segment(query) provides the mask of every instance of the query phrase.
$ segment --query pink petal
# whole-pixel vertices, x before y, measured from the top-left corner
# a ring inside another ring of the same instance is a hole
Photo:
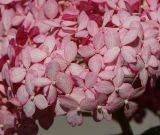
[[[41,62],[43,60],[47,57],[47,54],[43,51],[37,48],[35,48],[31,50],[30,53],[31,59],[33,63]]]
[[[85,95],[86,97],[84,90],[83,92],[83,88],[75,87],[70,95],[70,97],[71,97],[79,103],[81,102],[81,100],[85,98]]]
[[[136,29],[132,29],[128,31],[124,37],[123,37],[121,41],[122,43],[122,45],[126,45],[133,42],[137,37],[138,35],[138,30]]]
[[[72,42],[69,42],[65,45],[64,50],[64,54],[65,58],[68,62],[72,62],[75,58],[77,54],[77,47],[76,43]]]
[[[120,39],[119,34],[116,29],[111,28],[107,28],[105,32],[105,43],[108,48],[117,47],[115,46],[120,46],[121,42]]]
[[[11,9],[7,9],[9,10],[4,10],[2,16],[2,20],[5,30],[8,31],[11,27],[11,22],[14,15],[14,11]]]
[[[93,57],[89,59],[88,65],[91,71],[97,73],[99,73],[102,67],[102,57],[99,55],[97,54],[93,56]]]
[[[44,12],[47,17],[51,19],[55,18],[57,15],[59,11],[58,10],[58,5],[56,1],[54,0],[49,0],[45,3],[44,8]]]
[[[66,94],[71,92],[73,87],[73,83],[74,85],[72,78],[67,74],[60,72],[59,74],[58,72],[57,78],[56,85],[62,92],[66,93]]]
[[[116,95],[118,94],[112,93],[109,97],[107,103],[106,107],[108,108],[106,109],[112,112],[117,110],[123,106],[124,104],[124,100],[121,98]]]
[[[12,25],[15,26],[20,25],[23,21],[25,18],[25,16],[17,15],[13,17],[12,20]]]
[[[82,38],[86,38],[88,35],[88,31],[87,30],[84,30],[80,31],[76,33],[75,32],[75,37]]]
[[[84,111],[88,110],[86,111],[91,111],[95,109],[97,105],[96,100],[94,100],[89,98],[85,98],[81,100],[83,101],[80,102],[80,106],[81,110],[86,110]]]
[[[35,78],[31,81],[34,81],[32,82],[34,86],[39,87],[43,87],[47,85],[51,84],[51,82],[48,78],[42,77],[37,77],[39,78]]]
[[[96,91],[101,93],[108,94],[112,93],[114,91],[114,87],[112,83],[108,81],[101,81],[97,83],[94,85],[94,87]]]
[[[23,64],[26,68],[30,68],[29,67],[31,63],[31,59],[30,55],[29,50],[30,49],[26,48],[22,50],[21,57]]]
[[[47,65],[46,70],[46,74],[48,78],[49,76],[50,80],[55,81],[56,79],[56,75],[57,77],[58,72],[60,72],[60,67],[59,63],[55,61],[52,61]]]
[[[46,66],[40,63],[36,63],[32,65],[29,70],[31,70],[36,71],[36,72],[38,76],[39,77],[44,76],[46,67],[44,67]]]
[[[72,110],[77,108],[79,105],[79,103],[75,100],[73,98],[64,96],[62,96],[58,97],[59,100],[61,105],[63,106],[61,107],[65,107],[64,108]]]
[[[150,46],[144,46],[142,49],[142,58],[145,64],[148,64],[149,58],[150,60],[151,53]]]
[[[95,49],[99,50],[100,49],[104,46],[104,34],[101,32],[97,33],[93,38],[93,44],[95,48]]]
[[[32,117],[35,112],[35,105],[33,101],[32,102],[30,98],[27,103],[23,106],[23,110],[26,116],[28,117]]]
[[[37,108],[41,110],[42,110],[48,107],[48,103],[46,99],[43,95],[39,94],[40,95],[36,95],[34,98],[34,102]]]
[[[123,57],[126,62],[131,63],[136,62],[136,53],[135,49],[131,48],[133,47],[128,46],[124,46],[123,48],[122,46],[121,52]]]
[[[26,75],[25,84],[26,89],[27,91],[30,95],[34,95],[34,88],[35,88],[33,84],[33,79],[36,77],[34,76],[29,73],[29,74]]]
[[[138,108],[138,105],[136,103],[132,102],[129,101],[127,105],[125,105],[124,112],[125,116],[129,118],[130,117],[135,113]]]
[[[98,76],[102,79],[107,80],[112,80],[115,75],[116,74],[112,71],[108,70],[103,70],[105,71],[100,72]]]
[[[54,50],[56,43],[55,37],[53,36],[47,36],[43,44],[49,48],[49,53],[50,53]]]
[[[18,89],[16,95],[17,99],[19,100],[21,104],[25,104],[28,100],[29,99],[29,95],[27,91],[26,90],[25,86],[23,85],[21,85]]]
[[[79,16],[78,19],[78,25],[79,23],[78,27],[78,31],[80,31],[86,28],[87,28],[87,26],[89,19],[88,15],[83,11],[82,11]]]
[[[80,47],[78,51],[81,56],[86,58],[91,57],[94,53],[95,55],[95,51],[94,48],[88,45],[86,46],[84,46]]]
[[[120,52],[120,48],[118,47],[114,47],[109,49],[108,49],[104,56],[104,62],[106,63],[110,63],[114,61],[118,56]]]
[[[93,72],[89,72],[89,74],[88,72],[85,78],[85,86],[88,88],[92,87],[97,81],[97,74]]]
[[[112,120],[112,113],[109,113],[107,109],[106,108],[102,108],[103,113],[105,121],[106,120]]]
[[[98,32],[99,30],[98,26],[96,22],[91,20],[91,21],[88,22],[87,29],[88,31],[91,36],[95,36]]]
[[[69,69],[72,75],[78,75],[76,76],[81,75],[79,74],[85,71],[83,67],[80,65],[75,63],[71,63],[69,67]]]
[[[120,68],[116,70],[116,75],[113,81],[115,86],[116,87],[117,87],[121,86],[124,81],[124,73],[122,68]]]
[[[47,100],[49,104],[53,104],[56,100],[57,96],[57,91],[55,87],[51,85],[48,91],[48,93]]]
[[[1,124],[6,126],[13,127],[15,123],[15,117],[12,113],[7,110],[2,110],[1,108],[0,113],[0,122]]]
[[[153,55],[151,55],[151,56],[148,63],[149,65],[150,66],[155,68],[158,67],[158,62],[157,58]]]
[[[139,75],[139,77],[141,81],[142,86],[144,86],[145,87],[148,81],[148,72],[145,68],[143,69],[142,70]]]
[[[129,97],[133,89],[131,84],[127,83],[123,83],[119,88],[119,89],[118,93],[120,97],[125,99]]]
[[[73,111],[69,111],[67,114],[67,121],[72,127],[79,126],[83,123],[83,119],[82,114],[79,114],[77,110],[71,110]]]
[[[15,0],[0,0],[0,4],[5,4],[3,5],[8,4],[14,1]]]
[[[10,69],[10,78],[11,82],[16,83],[17,83],[21,82],[24,78],[26,74],[26,70],[23,68],[18,67],[14,67]]]

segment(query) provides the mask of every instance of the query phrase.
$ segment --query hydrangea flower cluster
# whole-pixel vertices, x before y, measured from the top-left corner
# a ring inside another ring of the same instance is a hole
[[[90,113],[93,117],[95,121],[100,121],[104,119],[111,120],[113,112],[123,107],[126,117],[130,117],[136,110],[138,106],[134,101],[135,98],[143,94],[149,81],[153,87],[157,76],[159,76],[160,68],[160,4],[159,0],[0,0],[0,93],[0,134],[3,135],[6,130],[10,128],[16,128],[21,120],[26,117],[35,119],[34,118],[39,110],[43,110],[49,107],[53,107],[55,116],[61,115],[65,115],[70,126],[77,126],[83,124],[83,113]]]

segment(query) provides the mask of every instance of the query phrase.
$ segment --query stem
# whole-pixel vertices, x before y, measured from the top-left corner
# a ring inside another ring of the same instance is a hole
[[[123,111],[121,110],[117,112],[116,113],[114,117],[120,125],[120,126],[122,130],[122,135],[133,135],[133,133],[130,125],[128,120],[127,119],[124,115]]]

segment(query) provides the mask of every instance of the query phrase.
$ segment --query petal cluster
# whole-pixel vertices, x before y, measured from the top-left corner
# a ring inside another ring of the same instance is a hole
[[[154,81],[160,74],[160,2],[157,0],[63,0],[0,0],[0,9],[1,13],[0,18],[0,134],[4,134],[7,129],[12,128],[16,130],[19,123],[25,118],[31,118],[35,121],[39,116],[39,112],[43,112],[49,108],[53,109],[53,116],[65,115],[70,126],[80,126],[83,122],[83,113],[90,113],[93,117],[95,121],[100,121],[104,119],[108,120],[112,120],[112,113],[124,107],[124,113],[127,117],[131,117],[135,112],[139,105],[133,100],[145,92],[145,88],[150,83],[152,87]]]

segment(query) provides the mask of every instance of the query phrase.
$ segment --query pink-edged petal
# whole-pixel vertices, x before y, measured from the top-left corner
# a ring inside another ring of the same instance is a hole
[[[78,31],[80,31],[86,28],[87,28],[87,26],[89,19],[88,15],[83,11],[82,11],[79,16],[78,19],[78,25],[79,23],[78,27]]]
[[[122,98],[118,97],[119,96],[115,93],[112,93],[108,98],[107,105],[106,103],[107,110],[111,111],[111,112],[115,111],[120,108],[124,105],[124,100]]]
[[[115,75],[116,74],[112,71],[108,70],[103,70],[105,71],[100,72],[98,76],[102,79],[107,80],[112,80]]]
[[[97,73],[99,73],[102,67],[102,57],[99,55],[97,54],[93,56],[93,57],[89,59],[88,65],[91,71]]]
[[[128,104],[126,104],[124,108],[124,112],[125,116],[129,118],[130,117],[135,113],[138,108],[138,105],[136,103],[132,102],[129,101]]]
[[[95,48],[95,49],[99,50],[100,49],[104,46],[104,34],[102,32],[98,32],[93,38],[93,44]]]
[[[2,79],[5,79],[8,85],[11,86],[10,76],[8,64],[6,62],[3,66],[1,71],[2,75]]]
[[[30,98],[27,103],[23,106],[23,110],[26,116],[28,117],[32,117],[35,112],[35,104]]]
[[[129,97],[133,89],[131,84],[127,83],[123,83],[119,88],[119,89],[118,93],[120,97],[125,99]]]
[[[30,95],[34,95],[34,88],[35,88],[33,84],[33,80],[35,77],[36,76],[32,75],[30,73],[26,75],[25,82],[25,86],[27,91]]]
[[[11,82],[16,83],[17,83],[21,82],[24,78],[26,74],[26,70],[24,68],[18,67],[14,67],[10,69],[10,78]]]
[[[51,53],[54,49],[56,44],[56,40],[54,36],[50,36],[46,37],[46,38],[43,44],[49,48],[49,53]]]
[[[82,38],[86,38],[88,35],[88,31],[87,30],[84,30],[80,31],[76,33],[75,32],[75,37]]]
[[[6,93],[5,86],[2,84],[0,84],[0,93],[3,93],[1,94],[6,95]]]
[[[138,30],[136,29],[132,29],[128,31],[125,36],[121,39],[122,45],[126,45],[133,42],[138,36]]]
[[[23,65],[27,68],[29,68],[31,63],[31,59],[30,55],[29,50],[30,49],[26,48],[22,50],[21,57]]]
[[[88,31],[91,36],[95,36],[99,30],[98,25],[95,21],[91,20],[88,22],[87,29]]]
[[[142,54],[142,58],[145,64],[148,64],[148,62],[151,56],[151,51],[150,46],[146,45],[148,46],[144,46],[142,49],[142,53],[140,54]]]
[[[17,99],[21,102],[20,103],[24,105],[28,100],[29,99],[29,95],[27,91],[26,90],[25,86],[23,85],[21,85],[18,89],[16,95]]]
[[[35,48],[31,50],[30,53],[31,59],[33,63],[41,62],[43,60],[47,57],[47,53],[37,48]]]
[[[40,95],[36,95],[34,98],[34,102],[37,108],[41,110],[42,110],[48,107],[48,103],[46,99],[43,95],[39,94]]]
[[[76,109],[79,105],[79,103],[77,101],[70,97],[63,96],[59,96],[58,98],[60,102],[60,103],[62,106],[63,107],[70,110]]]
[[[97,83],[94,85],[94,87],[96,91],[101,93],[108,94],[112,93],[114,91],[114,87],[112,83],[108,81],[101,81]]]
[[[107,10],[104,15],[103,24],[102,26],[105,27],[103,26],[107,26],[106,25],[111,19],[111,17],[113,13],[113,11],[111,11]]]
[[[89,72],[89,74],[88,72],[85,78],[85,86],[88,88],[92,87],[97,81],[97,74],[93,72]]]
[[[10,112],[7,110],[5,110],[1,109],[0,112],[0,123],[5,126],[8,127],[6,126],[11,127],[13,127],[15,123],[15,115],[14,115]]]
[[[105,43],[108,48],[117,47],[115,46],[120,46],[121,42],[120,39],[119,34],[116,29],[107,28],[105,32]]]
[[[96,110],[94,113],[93,117],[95,121],[102,121],[104,117],[103,116],[103,112],[101,110],[97,109]]]
[[[122,46],[121,52],[123,57],[126,62],[131,63],[136,62],[136,53],[135,49],[131,48],[133,47],[128,46],[124,46],[123,48]]]
[[[17,15],[13,17],[12,20],[12,25],[15,26],[20,25],[23,21],[25,18],[26,17],[21,15]]]
[[[65,58],[68,62],[72,62],[75,58],[77,54],[77,46],[75,42],[69,42],[65,45],[64,50],[64,54]]]
[[[115,73],[116,75],[113,81],[116,88],[117,86],[117,89],[120,85],[121,86],[124,80],[124,73],[122,68],[118,68]]]
[[[9,4],[13,2],[15,0],[0,0],[0,4],[5,4],[3,5],[8,4]]]
[[[81,74],[84,70],[85,71],[83,67],[80,65],[75,63],[71,63],[69,67],[69,71],[70,71],[72,75],[78,75],[76,76],[80,75],[80,72]]]
[[[158,67],[158,63],[159,65],[157,58],[153,55],[152,54],[148,62],[148,65],[154,68]]]
[[[49,104],[52,104],[56,101],[57,97],[57,91],[55,87],[51,85],[49,88],[48,93],[47,100]]]
[[[141,70],[139,74],[139,77],[141,81],[142,86],[144,86],[145,87],[148,81],[148,76],[149,78],[148,72],[145,68]]]
[[[37,77],[39,78],[35,78],[31,81],[34,81],[32,82],[34,86],[39,87],[43,87],[47,85],[51,84],[51,80],[47,78],[43,77]]]
[[[49,62],[46,68],[46,74],[49,79],[53,81],[57,80],[56,79],[56,75],[57,77],[58,72],[60,72],[60,64],[59,63],[55,61],[51,61],[50,64]]]
[[[40,63],[36,63],[32,65],[29,70],[31,70],[36,71],[36,72],[38,76],[39,77],[43,76],[45,73],[45,69],[46,69],[45,65],[44,65]]]
[[[78,52],[81,56],[86,58],[90,57],[95,54],[95,50],[92,46],[86,45],[88,46],[83,46],[79,48]]]
[[[105,106],[104,108],[103,106],[102,110],[104,118],[104,119],[108,121],[108,120],[112,120],[112,114],[108,112],[108,111]]]
[[[108,49],[104,56],[104,62],[106,63],[110,63],[114,61],[118,56],[120,52],[120,48],[118,47],[114,47],[109,49]]]
[[[8,10],[4,10],[2,15],[2,19],[3,25],[6,31],[8,31],[11,27],[11,25],[12,19],[15,13],[12,9],[6,9]]]
[[[96,100],[94,100],[89,98],[85,98],[81,100],[83,101],[80,102],[80,108],[81,110],[90,111],[94,110],[96,108],[97,104]]]
[[[85,98],[85,95],[86,97],[84,90],[83,92],[83,88],[75,87],[70,95],[70,97],[71,97],[79,103],[80,103],[81,100]]]
[[[44,5],[44,11],[45,15],[49,18],[52,19],[56,17],[59,11],[58,7],[58,3],[54,0],[48,0]]]
[[[81,113],[80,113],[76,110],[71,110],[73,111],[69,111],[66,116],[67,116],[67,121],[72,127],[79,126],[83,123],[83,118]]]
[[[74,82],[73,81],[71,77],[67,74],[60,72],[59,74],[58,72],[57,78],[56,85],[62,92],[66,93],[66,94],[71,92],[73,87]]]

